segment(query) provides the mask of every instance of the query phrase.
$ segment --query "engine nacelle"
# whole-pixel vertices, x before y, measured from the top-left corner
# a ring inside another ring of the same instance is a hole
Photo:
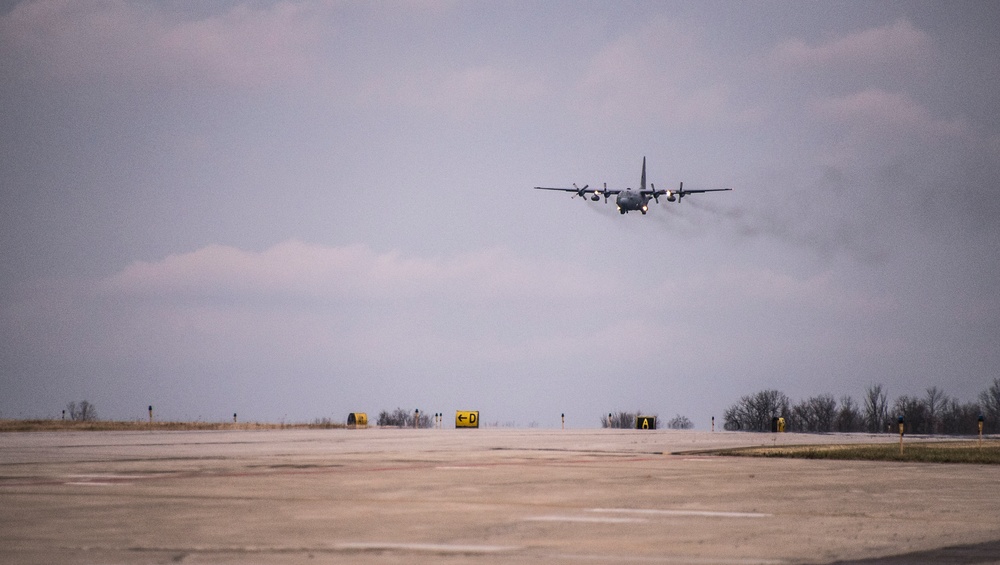
[[[670,202],[675,202],[677,199],[675,195],[671,193],[668,193],[666,197],[667,201]]]
[[[597,194],[593,194],[590,199],[593,201],[597,202],[600,200],[600,196]]]

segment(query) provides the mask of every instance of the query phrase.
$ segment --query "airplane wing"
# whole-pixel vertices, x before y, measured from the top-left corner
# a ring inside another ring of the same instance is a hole
[[[597,190],[588,188],[589,185],[581,188],[573,188],[551,187],[538,187],[540,186],[533,187],[534,189],[573,192],[580,194],[594,193]]]
[[[673,202],[675,201],[680,202],[683,197],[692,194],[726,191],[731,191],[731,188],[713,189],[703,189],[687,190],[683,189],[683,182],[681,182],[678,190],[656,190],[654,186],[651,190],[641,190],[640,192],[645,196],[651,196],[658,201],[658,196],[666,196],[668,202]]]
[[[679,195],[681,194],[685,195],[690,194],[711,192],[724,191],[732,191],[732,188],[724,188],[722,189],[708,189],[688,190],[678,191],[677,194]]]
[[[552,187],[534,187],[534,189],[560,191],[574,193],[574,196],[586,197],[589,193],[593,195],[592,200],[598,200],[602,195],[606,201],[609,196],[618,194],[622,190],[608,189],[593,189],[586,185],[583,187],[578,187],[574,184],[572,188]]]

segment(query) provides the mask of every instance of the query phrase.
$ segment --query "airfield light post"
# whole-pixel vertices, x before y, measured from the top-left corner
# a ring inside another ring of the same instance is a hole
[[[611,412],[610,414],[609,412],[608,419],[608,427],[611,428],[613,427],[612,416]]]
[[[980,414],[978,417],[978,424],[979,446],[980,451],[982,447],[982,442],[984,423],[984,415]]]
[[[902,415],[898,417],[898,423],[900,439],[900,455],[903,456],[903,440],[905,423]]]
[[[419,430],[419,409],[415,409],[415,428]]]
[[[237,413],[234,413],[233,418],[233,422],[236,423],[237,423]]]
[[[153,406],[151,405],[148,406],[149,420],[150,425],[153,421]]]
[[[561,415],[562,425],[562,429],[565,429],[565,415],[563,412]]]
[[[711,431],[714,432],[715,424],[715,419],[713,415],[711,418]]]
[[[65,415],[66,411],[64,410],[62,410],[62,420],[65,420]]]

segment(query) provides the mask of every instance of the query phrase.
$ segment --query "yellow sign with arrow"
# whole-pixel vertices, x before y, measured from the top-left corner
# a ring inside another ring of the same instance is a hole
[[[479,411],[456,411],[456,423],[455,421],[456,428],[479,428]]]

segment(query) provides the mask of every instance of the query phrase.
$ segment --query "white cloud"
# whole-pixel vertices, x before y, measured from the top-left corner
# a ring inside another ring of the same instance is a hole
[[[118,87],[143,88],[194,86],[201,88],[218,85],[248,88],[283,84],[292,79],[302,80],[317,64],[317,44],[320,27],[312,4],[280,3],[258,9],[239,4],[225,12],[196,19],[181,19],[159,9],[155,4],[136,4],[122,1],[78,2],[71,0],[22,2],[0,20],[0,37],[4,37],[6,48],[29,59],[34,69],[63,80],[109,82]]]
[[[950,137],[962,135],[968,131],[965,122],[959,119],[947,120],[934,117],[928,109],[905,94],[885,91],[880,89],[870,89],[840,97],[830,97],[818,100],[813,103],[813,109],[821,116],[832,121],[845,124],[874,133],[887,133],[897,135],[917,134],[932,139],[944,136]]]
[[[596,121],[603,125],[649,121],[660,124],[689,124],[722,123],[733,120],[747,122],[759,119],[757,112],[737,110],[730,103],[728,86],[722,78],[722,63],[711,55],[706,46],[702,45],[694,28],[661,18],[650,22],[635,32],[609,43],[593,57],[572,96],[574,108],[589,121]]]
[[[526,70],[518,70],[488,65],[454,69],[443,69],[431,67],[409,68],[372,78],[360,91],[369,93],[370,98],[359,102],[395,106],[430,112],[437,116],[450,116],[455,119],[463,119],[488,109],[517,107],[533,102],[546,94],[547,90],[543,80]]]
[[[596,363],[652,363],[669,350],[675,361],[696,364],[703,349],[721,347],[731,332],[743,333],[769,319],[768,327],[743,340],[739,350],[782,350],[797,342],[817,349],[842,345],[853,338],[843,328],[878,312],[892,314],[897,306],[892,301],[838,286],[827,272],[804,280],[764,269],[730,269],[641,285],[608,273],[591,272],[559,261],[518,258],[505,249],[489,249],[447,257],[406,257],[394,252],[378,253],[362,245],[331,247],[288,241],[258,253],[217,245],[151,262],[136,262],[101,283],[101,294],[117,303],[126,298],[133,321],[123,325],[149,329],[148,339],[176,343],[198,334],[210,343],[227,342],[226,348],[252,346],[281,354],[332,356],[378,366],[439,363],[446,367],[480,362],[508,363],[545,359],[592,359]],[[631,288],[648,288],[647,299],[623,302],[615,297]],[[828,330],[808,335],[793,335],[797,326],[821,324]],[[827,335],[837,335],[837,343],[827,342]],[[798,312],[810,312],[807,321]]]
[[[276,297],[336,300],[392,300],[431,296],[465,300],[543,298],[570,295],[582,297],[595,296],[599,290],[586,283],[595,276],[568,264],[541,263],[517,257],[505,249],[497,248],[447,257],[405,257],[396,252],[378,253],[363,245],[330,247],[289,240],[258,253],[220,245],[213,245],[188,253],[172,255],[157,262],[136,262],[103,282],[104,291],[142,297],[180,296],[194,298],[211,298],[221,296],[249,298]]]
[[[112,303],[122,305],[120,327],[133,327],[126,341],[147,340],[149,350],[186,346],[209,363],[218,350],[268,352],[276,359],[303,356],[382,368],[424,366],[450,367],[483,362],[511,362],[586,353],[592,344],[589,332],[616,308],[594,281],[619,286],[613,275],[593,273],[563,262],[516,257],[506,249],[496,248],[444,257],[407,257],[395,252],[378,253],[363,245],[332,247],[288,241],[256,253],[218,244],[152,262],[136,262],[100,283],[100,294]],[[606,307],[580,311],[579,303],[606,303]],[[607,336],[615,344],[620,337]]]
[[[921,59],[933,51],[933,45],[929,35],[913,26],[908,20],[901,19],[889,25],[868,29],[842,37],[831,39],[817,45],[810,45],[800,39],[792,39],[778,45],[770,54],[770,58],[773,62],[782,66],[800,67],[861,65],[865,66],[890,64]]]

